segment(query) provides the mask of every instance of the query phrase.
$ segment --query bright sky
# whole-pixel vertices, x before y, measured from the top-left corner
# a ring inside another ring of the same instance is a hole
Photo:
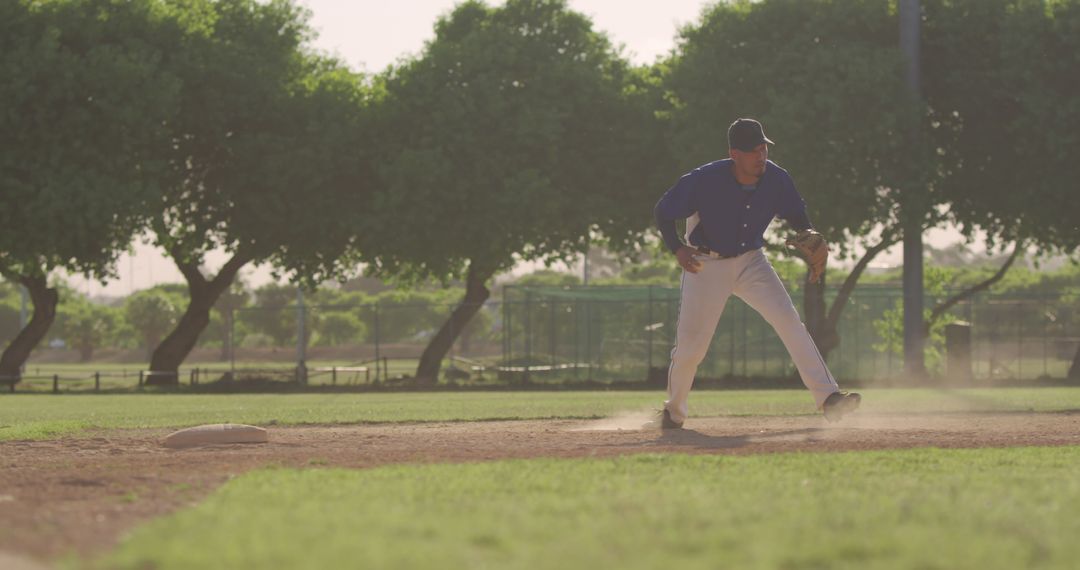
[[[319,49],[337,54],[355,68],[373,73],[380,71],[399,58],[418,54],[433,35],[433,25],[438,17],[451,11],[457,2],[451,0],[299,0],[312,11],[311,25],[320,34],[315,44]],[[636,63],[649,63],[674,48],[678,28],[697,19],[705,5],[712,3],[704,0],[569,0],[570,7],[591,17],[597,29],[605,32],[616,45],[624,46],[625,54]],[[134,256],[123,255],[118,265],[119,278],[105,285],[71,276],[70,282],[88,295],[119,296],[163,282],[183,282],[183,277],[161,250],[136,242]],[[271,280],[268,268],[248,268],[243,274],[251,285],[257,286]],[[882,263],[899,263],[899,248],[879,258]],[[214,271],[225,262],[224,255],[211,255],[208,261]],[[928,242],[936,244],[955,240],[929,235]]]
[[[425,41],[433,37],[433,25],[438,17],[451,11],[457,2],[450,0],[300,0],[313,12],[312,25],[320,34],[318,45],[322,48],[337,53],[353,66],[371,72],[379,71],[403,55],[415,55],[421,50]],[[614,43],[624,45],[630,58],[637,63],[649,63],[672,48],[678,26],[696,20],[706,2],[702,0],[569,0],[570,7],[591,17],[597,29],[606,32]],[[487,2],[496,6],[504,2]]]

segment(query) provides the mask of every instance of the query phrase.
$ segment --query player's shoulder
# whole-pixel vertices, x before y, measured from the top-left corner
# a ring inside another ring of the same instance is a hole
[[[783,168],[771,160],[766,160],[766,169],[767,173],[772,173],[782,177],[790,179],[790,175],[787,170]]]
[[[730,173],[732,160],[730,158],[726,159],[722,159],[710,162],[697,167],[687,173],[688,176],[703,177],[709,177],[716,176],[721,174]]]
[[[786,169],[781,167],[771,160],[766,160],[766,172],[765,177],[770,178],[786,185],[794,185],[792,178]]]

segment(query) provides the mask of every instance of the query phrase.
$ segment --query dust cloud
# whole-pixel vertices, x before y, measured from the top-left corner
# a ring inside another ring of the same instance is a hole
[[[648,424],[656,420],[657,414],[656,410],[619,411],[613,416],[599,420],[587,422],[581,426],[573,428],[569,431],[636,431],[657,428]]]

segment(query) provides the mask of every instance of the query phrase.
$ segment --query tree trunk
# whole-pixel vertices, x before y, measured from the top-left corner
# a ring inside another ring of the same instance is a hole
[[[431,385],[437,381],[442,361],[460,334],[490,296],[490,292],[484,284],[493,276],[494,270],[478,269],[471,263],[466,280],[466,293],[462,303],[455,308],[450,317],[431,340],[422,355],[416,373],[417,383]]]
[[[46,335],[55,319],[59,296],[56,289],[48,287],[45,275],[29,277],[17,275],[14,280],[26,287],[29,292],[34,309],[32,318],[7,347],[0,358],[0,384],[17,384],[21,376],[21,370],[32,351]]]
[[[194,347],[200,335],[210,323],[210,311],[218,299],[231,283],[238,272],[251,258],[237,252],[212,280],[207,280],[195,264],[182,261],[174,254],[174,260],[188,283],[190,298],[189,304],[174,330],[154,349],[151,357],[150,368],[151,373],[146,381],[146,385],[173,386],[179,384],[179,368]]]
[[[880,242],[869,248],[859,260],[845,279],[838,291],[836,297],[826,313],[824,296],[825,286],[825,275],[817,292],[812,292],[812,284],[808,284],[804,294],[804,310],[807,314],[807,327],[823,358],[827,360],[830,352],[840,346],[841,339],[838,330],[840,318],[859,279],[872,260],[883,251],[897,242],[899,237],[891,232],[884,232]],[[811,314],[815,315],[815,319],[811,319]],[[819,321],[816,315],[821,315]]]
[[[823,273],[818,283],[804,283],[803,300],[805,322],[807,329],[823,358],[833,349],[839,345],[839,338],[834,326],[830,328],[827,316],[825,295],[826,287],[826,277]]]
[[[91,340],[85,339],[79,342],[80,362],[89,362],[92,358],[95,346],[95,343]]]
[[[1076,352],[1075,352],[1073,360],[1068,372],[1068,378],[1075,380],[1080,380],[1080,348],[1079,346]]]

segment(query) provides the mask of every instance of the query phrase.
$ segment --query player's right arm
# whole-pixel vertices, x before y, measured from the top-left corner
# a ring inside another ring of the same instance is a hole
[[[694,250],[682,242],[678,236],[675,220],[687,218],[697,211],[694,201],[694,197],[697,177],[693,171],[681,177],[679,181],[665,192],[654,208],[654,217],[667,248],[676,255],[679,265],[685,270],[695,274],[700,268],[700,264],[693,256]]]

